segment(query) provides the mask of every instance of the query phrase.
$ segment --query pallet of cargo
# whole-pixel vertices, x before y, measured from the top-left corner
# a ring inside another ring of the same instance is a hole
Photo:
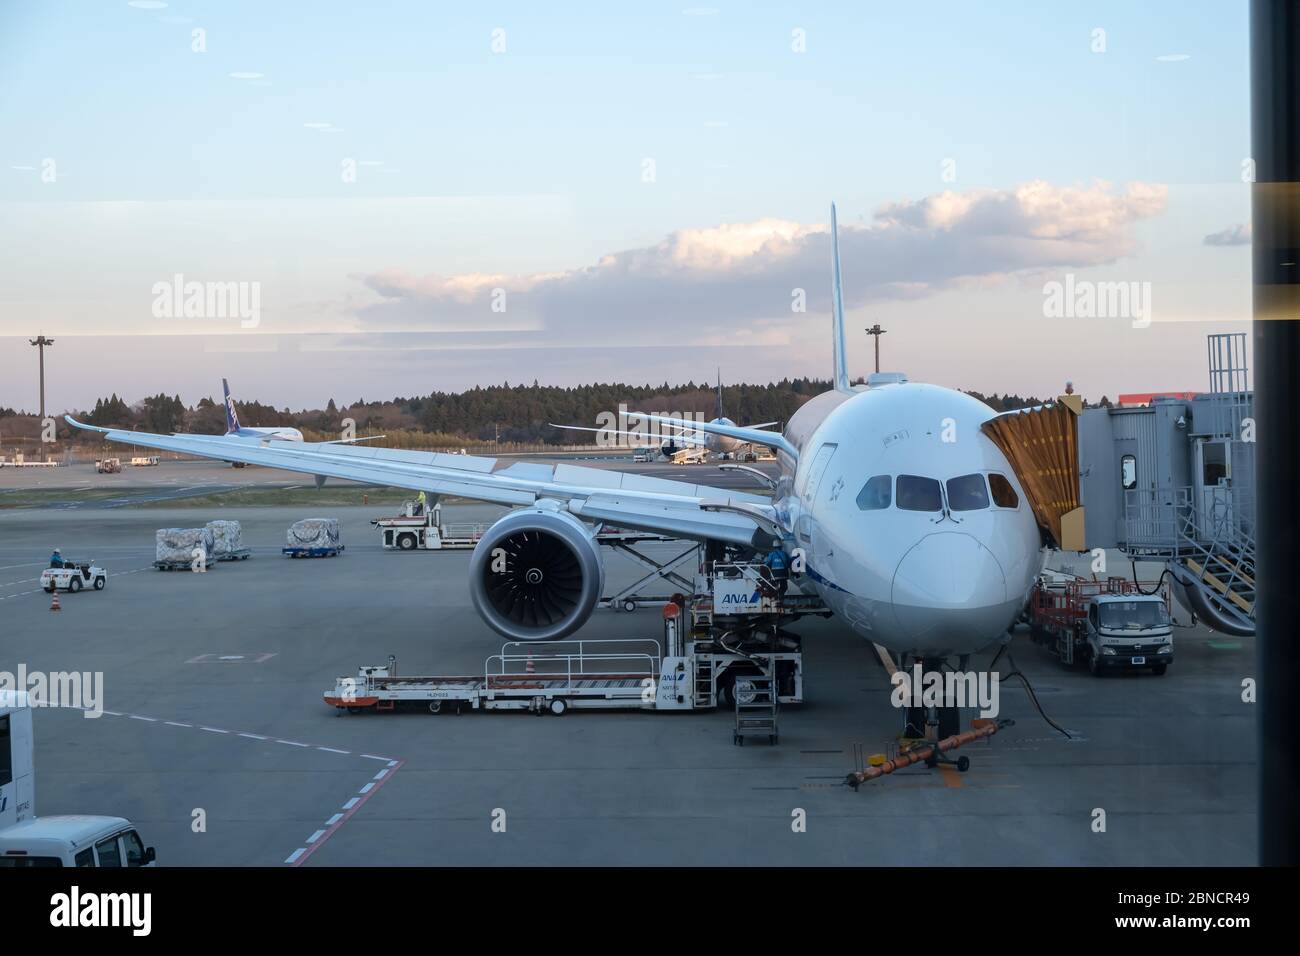
[[[333,557],[338,556],[344,549],[344,545],[340,544],[336,546],[320,547],[288,547],[282,548],[282,554],[294,558],[310,558]]]
[[[226,561],[247,560],[251,555],[251,549],[247,548],[239,548],[216,555],[211,558],[212,561]]]

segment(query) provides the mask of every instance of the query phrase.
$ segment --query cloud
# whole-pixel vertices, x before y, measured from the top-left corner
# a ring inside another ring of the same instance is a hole
[[[1252,241],[1252,232],[1251,223],[1235,225],[1221,231],[1209,234],[1204,237],[1203,244],[1211,246],[1232,246],[1249,245]]]
[[[707,339],[781,342],[808,318],[792,309],[803,290],[807,312],[824,315],[829,308],[829,225],[769,218],[751,222],[678,230],[652,246],[611,253],[589,266],[555,272],[524,274],[413,275],[395,268],[356,277],[380,299],[357,313],[363,328],[437,328],[442,322],[460,329],[477,322],[483,328],[501,327],[507,315],[513,327],[539,328],[554,344],[589,342],[594,334],[626,344]],[[947,192],[881,206],[867,226],[842,225],[840,241],[846,305],[926,297],[949,289],[985,286],[1054,269],[1093,267],[1111,263],[1135,251],[1134,225],[1165,210],[1166,187],[1136,182],[1119,191],[1106,182],[1064,188],[1035,180],[1012,188]]]

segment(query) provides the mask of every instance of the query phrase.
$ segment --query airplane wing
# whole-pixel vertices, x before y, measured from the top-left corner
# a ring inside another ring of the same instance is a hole
[[[641,418],[664,425],[690,429],[730,437],[742,441],[774,448],[784,452],[794,458],[798,458],[798,451],[784,436],[778,433],[765,431],[760,428],[718,424],[714,422],[694,422],[642,413],[635,413]]]
[[[686,444],[703,445],[707,442],[700,438],[683,433],[666,436],[652,437],[643,432],[625,430],[607,429],[549,423],[551,427],[569,430],[576,430],[637,437],[643,438],[646,444],[656,444],[666,438],[674,442],[681,442]]]
[[[766,496],[577,465],[524,462],[505,463],[495,458],[383,448],[283,441],[270,436],[255,437],[182,434],[164,435],[110,429],[84,424],[65,416],[70,426],[102,433],[106,440],[209,458],[251,464],[308,474],[390,486],[516,507],[551,501],[579,518],[694,540],[714,540],[762,548],[770,547],[771,535],[763,528],[775,526],[777,513]]]

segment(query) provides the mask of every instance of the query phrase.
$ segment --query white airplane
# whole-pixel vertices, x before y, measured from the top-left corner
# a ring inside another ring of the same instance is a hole
[[[701,423],[647,416],[663,423],[776,449],[779,470],[772,497],[567,464],[507,463],[492,458],[283,440],[273,436],[150,435],[69,423],[102,432],[112,441],[514,506],[484,534],[469,563],[470,591],[477,609],[488,625],[511,640],[553,640],[569,635],[586,623],[603,590],[603,567],[594,534],[601,522],[762,552],[777,546],[806,558],[805,574],[830,609],[859,634],[895,652],[931,659],[977,651],[1001,639],[1019,616],[1041,565],[1040,532],[1026,496],[1004,453],[980,429],[996,413],[960,391],[897,379],[876,387],[850,387],[845,361],[845,336],[835,209],[831,207],[834,389],[811,399],[791,419],[784,434],[716,422]],[[504,565],[493,557],[498,548],[507,556]]]
[[[222,378],[227,430],[225,437],[247,438],[252,437],[264,441],[272,439],[291,442],[304,443],[304,437],[299,429],[288,426],[278,426],[256,427],[241,426],[227,380]],[[339,439],[319,444],[331,445],[364,443],[386,437],[379,435],[359,438]]]
[[[751,443],[717,432],[703,432],[696,429],[694,423],[684,423],[679,426],[665,426],[667,434],[659,449],[666,459],[677,461],[694,460],[704,460],[698,449],[720,458],[732,456]],[[648,436],[644,430],[622,430],[550,423],[551,427],[598,433],[603,436],[618,435],[641,441],[647,440]],[[717,390],[717,417],[708,424],[733,429],[737,426],[735,422],[723,416],[723,397],[719,368]],[[779,423],[774,421],[747,426],[751,428],[766,429]],[[660,422],[674,421],[667,418],[655,418]]]

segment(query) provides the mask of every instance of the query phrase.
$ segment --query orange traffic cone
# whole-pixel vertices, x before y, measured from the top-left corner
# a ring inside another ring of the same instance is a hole
[[[525,671],[528,674],[535,674],[535,663],[531,653],[527,655]]]
[[[50,607],[50,611],[59,611],[61,608],[57,588],[52,593],[52,599]]]

